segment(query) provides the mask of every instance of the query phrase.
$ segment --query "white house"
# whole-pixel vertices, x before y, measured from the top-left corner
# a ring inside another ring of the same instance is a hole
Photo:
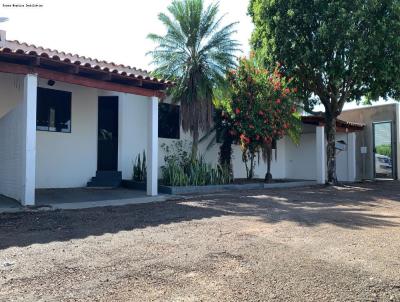
[[[6,40],[5,32],[1,30],[0,49],[0,194],[16,199],[25,205],[33,205],[35,201],[35,188],[54,188],[83,187],[96,175],[96,171],[120,171],[123,178],[130,178],[132,174],[132,161],[137,154],[146,148],[148,158],[148,178],[147,195],[157,195],[158,124],[158,100],[169,83],[152,77],[144,70],[79,56],[13,41]]]
[[[158,170],[163,163],[163,153],[159,151],[161,143],[171,143],[176,139],[190,137],[179,129],[179,108],[163,103],[159,105],[159,99],[164,97],[164,91],[170,83],[153,77],[143,70],[26,44],[7,40],[5,31],[1,31],[0,46],[0,194],[16,199],[24,205],[35,205],[35,190],[41,188],[64,188],[83,187],[106,180],[131,179],[134,158],[145,149],[147,157],[147,195],[157,195]],[[276,156],[272,164],[272,172],[275,178],[305,179],[324,183],[326,175],[324,120],[313,117],[304,117],[301,141],[299,147],[286,138],[278,142]],[[337,126],[339,132],[337,140],[342,142],[345,147],[338,151],[338,176],[341,181],[356,181],[356,132],[364,129],[362,124],[338,121]],[[245,177],[245,172],[239,148],[234,146],[233,165],[235,177]],[[206,151],[207,141],[200,145],[200,151],[211,164],[218,161],[218,144]],[[256,169],[256,174],[263,178],[267,166],[262,162]],[[169,126],[164,114],[158,114],[159,108],[166,111],[174,121]]]

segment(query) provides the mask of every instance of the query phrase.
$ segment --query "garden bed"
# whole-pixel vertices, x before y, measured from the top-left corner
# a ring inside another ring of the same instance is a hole
[[[184,194],[207,193],[224,191],[239,190],[266,189],[285,188],[300,187],[307,186],[316,185],[316,181],[308,180],[281,179],[277,179],[270,183],[266,183],[261,179],[255,179],[251,180],[243,179],[236,179],[233,184],[217,185],[195,186],[171,186],[159,185],[158,188],[159,193],[170,194]],[[127,188],[138,190],[146,190],[146,182],[138,182],[131,180],[123,180],[122,185]]]

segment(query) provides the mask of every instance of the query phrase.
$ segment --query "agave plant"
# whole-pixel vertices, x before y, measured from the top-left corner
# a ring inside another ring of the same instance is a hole
[[[140,153],[136,158],[133,167],[133,180],[138,181],[146,181],[147,172],[146,155],[144,150],[143,152],[142,157],[142,159]]]
[[[183,130],[191,133],[193,139],[192,150],[192,158],[196,157],[198,148],[199,134],[200,130],[208,131],[212,122],[212,102],[214,89],[225,82],[225,73],[236,65],[236,54],[239,50],[240,44],[231,37],[236,32],[234,28],[236,23],[232,23],[221,27],[223,17],[218,16],[219,7],[217,3],[205,7],[202,0],[174,0],[168,8],[169,14],[159,13],[159,19],[168,31],[165,35],[151,34],[147,37],[157,44],[155,50],[147,53],[153,57],[152,63],[156,66],[154,73],[158,76],[175,81],[176,85],[170,89],[173,101],[181,103],[181,122]]]

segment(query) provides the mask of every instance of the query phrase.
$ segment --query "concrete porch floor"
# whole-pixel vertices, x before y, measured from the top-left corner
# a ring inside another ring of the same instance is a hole
[[[147,196],[145,192],[136,190],[122,188],[110,189],[76,188],[68,188],[66,189],[36,189],[35,197],[36,199],[36,203],[35,207],[41,208],[46,207],[53,209],[79,209],[99,207],[110,206],[121,206],[125,205],[146,203],[166,201],[168,199],[174,198],[170,195]],[[12,213],[26,210],[19,202],[11,198],[0,195],[0,213]]]
[[[19,202],[15,200],[2,195],[0,195],[0,212],[3,210],[9,209],[14,210],[12,209],[18,210],[21,206]]]
[[[144,191],[133,190],[124,188],[108,189],[78,188],[69,188],[65,189],[36,189],[36,205],[40,207],[45,206],[49,206],[56,209],[75,209],[106,206],[113,206],[131,204],[135,204],[162,201],[166,200],[166,195],[152,196],[147,196]]]
[[[36,189],[36,204],[39,206],[50,205],[64,203],[73,203],[82,202],[101,201],[121,199],[127,199],[141,197],[145,197],[146,195],[144,191],[131,190],[122,188],[110,189],[77,188],[67,188],[63,189]]]

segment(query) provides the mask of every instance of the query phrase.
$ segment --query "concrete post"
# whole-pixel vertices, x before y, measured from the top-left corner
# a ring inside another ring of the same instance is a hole
[[[396,157],[394,162],[396,163],[397,169],[396,174],[397,180],[400,180],[400,105],[398,102],[396,105],[396,126],[395,130],[396,140],[396,154],[395,152]]]
[[[316,170],[317,168],[316,175],[316,180],[318,184],[325,184],[326,182],[326,154],[325,131],[324,126],[317,126],[316,129]]]
[[[152,196],[156,196],[158,193],[158,97],[152,97],[149,102],[148,117],[148,130],[147,163],[147,195]]]
[[[347,163],[348,163],[347,167],[348,171],[348,181],[353,182],[356,180],[356,132],[352,132],[347,134],[347,139],[348,143],[347,150]]]
[[[38,82],[37,75],[29,74],[24,77],[23,109],[23,118],[22,122],[24,131],[23,146],[23,157],[22,166],[23,170],[22,177],[23,189],[21,203],[26,206],[27,205],[35,205],[35,190],[36,182],[35,184],[36,170],[36,118],[37,96],[37,84]]]

